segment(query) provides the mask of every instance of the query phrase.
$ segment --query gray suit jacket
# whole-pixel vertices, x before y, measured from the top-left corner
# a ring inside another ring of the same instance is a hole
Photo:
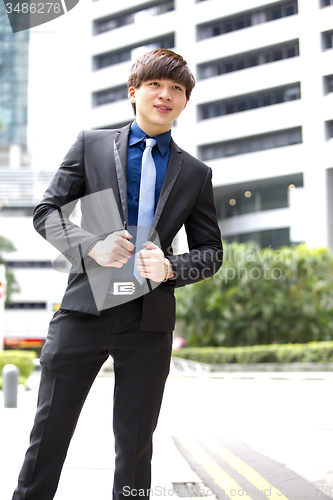
[[[69,151],[51,183],[34,212],[34,225],[37,231],[60,251],[72,265],[67,288],[61,304],[62,308],[100,315],[115,269],[100,266],[86,254],[97,241],[114,231],[123,229],[128,219],[126,173],[128,139],[130,124],[118,130],[82,131]],[[141,329],[149,331],[166,331],[174,329],[175,309],[174,288],[199,281],[213,275],[222,264],[222,244],[214,202],[210,168],[181,149],[171,140],[169,162],[149,237],[157,242],[172,264],[175,278],[159,285],[153,283],[153,289],[144,295]],[[172,240],[184,223],[190,252],[173,256]],[[80,198],[82,214],[81,228],[73,223],[68,218]]]

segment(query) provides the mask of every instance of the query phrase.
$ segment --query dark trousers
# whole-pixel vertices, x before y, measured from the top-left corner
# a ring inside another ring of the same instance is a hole
[[[113,500],[129,499],[128,490],[137,489],[149,490],[151,481],[152,436],[157,423],[165,383],[169,370],[172,339],[172,332],[145,332],[139,330],[142,302],[142,298],[116,307],[104,310],[100,316],[65,310],[58,311],[51,321],[48,335],[41,356],[42,369],[36,416],[30,439],[30,443],[12,500],[51,500],[55,494],[65,457],[83,405],[92,384],[102,365],[110,354],[113,358],[115,377],[113,420],[116,457],[113,493]],[[148,494],[140,498],[149,498]]]

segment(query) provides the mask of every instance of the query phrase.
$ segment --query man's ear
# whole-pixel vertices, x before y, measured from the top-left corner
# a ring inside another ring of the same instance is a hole
[[[186,102],[184,106],[183,110],[186,108],[188,101],[186,98]]]
[[[130,88],[129,86],[128,92],[128,96],[129,100],[133,103],[135,102],[135,96],[136,90],[132,85]]]

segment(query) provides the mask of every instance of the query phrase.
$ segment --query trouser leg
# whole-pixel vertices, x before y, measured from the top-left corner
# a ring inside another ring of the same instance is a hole
[[[35,422],[31,433],[30,442],[20,474],[17,488],[14,493],[13,500],[51,500],[55,494],[66,453],[81,410],[90,388],[101,366],[108,356],[106,349],[87,347],[87,340],[96,332],[89,332],[89,328],[84,328],[82,321],[76,321],[74,313],[66,312],[58,315],[51,323],[48,337],[46,341],[41,359],[42,370]]]
[[[149,498],[149,492],[151,481],[152,436],[157,424],[166,379],[169,371],[171,351],[172,332],[138,332],[130,336],[132,341],[127,342],[128,348],[115,348],[112,354],[114,358],[115,381],[113,422],[115,441],[116,460],[113,491],[113,500],[123,500],[132,496],[138,496],[141,489],[140,498]],[[124,339],[124,335],[120,340]]]

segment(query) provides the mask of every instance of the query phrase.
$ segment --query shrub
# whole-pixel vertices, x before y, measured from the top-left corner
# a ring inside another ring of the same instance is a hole
[[[306,344],[264,345],[237,347],[192,347],[184,348],[172,352],[173,356],[200,362],[210,364],[243,363],[274,363],[309,362],[333,362],[333,340],[326,342],[311,342]]]
[[[34,369],[34,365],[33,361],[37,356],[35,352],[28,351],[12,350],[5,351],[0,351],[0,389],[2,386],[2,370],[4,366],[8,364],[12,364],[16,366],[19,370],[19,383],[24,384]]]
[[[260,249],[256,243],[248,243],[225,245],[223,265],[217,274],[209,279],[177,290],[177,319],[183,321],[188,346],[231,346],[271,344],[302,343],[313,341],[328,341],[333,339],[333,257],[329,249],[311,249],[303,244],[290,248],[286,246],[276,251],[270,248]]]

